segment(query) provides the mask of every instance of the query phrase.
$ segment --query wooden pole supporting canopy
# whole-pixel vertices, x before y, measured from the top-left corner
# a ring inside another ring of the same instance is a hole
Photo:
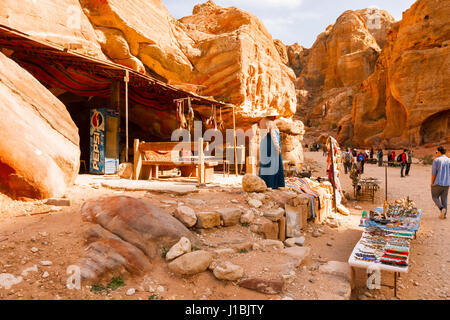
[[[128,88],[129,76],[129,72],[127,69],[126,72],[124,79],[125,85],[125,108],[126,128],[126,146],[125,161],[128,162],[129,150],[128,131]]]
[[[239,173],[238,172],[237,154],[237,148],[236,133],[236,129],[235,112],[235,108],[233,105],[233,133],[234,151],[234,155],[235,169],[235,173],[237,177]]]
[[[336,192],[336,178],[334,169],[334,150],[332,141],[331,136],[329,136],[328,141],[330,147],[331,163],[331,169],[330,167],[332,180],[333,194],[333,204],[335,213],[337,213],[337,209]]]

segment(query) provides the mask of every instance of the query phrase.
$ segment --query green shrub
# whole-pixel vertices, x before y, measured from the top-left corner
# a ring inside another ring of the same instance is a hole
[[[115,290],[122,286],[125,286],[125,284],[122,278],[120,277],[113,277],[112,279],[107,286],[109,289],[114,290]]]
[[[161,256],[163,257],[161,258],[166,258],[166,256],[169,250],[164,246],[163,246],[161,250],[162,252]]]

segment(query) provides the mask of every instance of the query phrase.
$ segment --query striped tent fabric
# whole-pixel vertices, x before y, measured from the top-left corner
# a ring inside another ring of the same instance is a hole
[[[111,93],[111,86],[112,80],[107,78],[101,77],[93,74],[89,72],[71,67],[66,68],[60,64],[47,62],[35,57],[26,55],[23,53],[18,53],[14,55],[17,58],[20,65],[27,70],[37,79],[42,83],[49,88],[54,87],[60,88],[78,95],[87,97],[92,96],[109,97]]]

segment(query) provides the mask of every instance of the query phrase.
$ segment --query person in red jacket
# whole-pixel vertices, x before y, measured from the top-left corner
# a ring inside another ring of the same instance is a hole
[[[405,177],[404,174],[404,170],[406,166],[407,160],[407,153],[406,155],[407,149],[404,149],[402,153],[400,154],[401,160],[400,162],[401,166],[401,177]]]

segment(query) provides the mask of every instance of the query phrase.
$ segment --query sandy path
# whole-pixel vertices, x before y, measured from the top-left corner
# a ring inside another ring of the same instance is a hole
[[[439,212],[431,198],[430,184],[431,166],[413,164],[409,177],[400,178],[400,168],[388,168],[388,201],[409,197],[424,211],[420,229],[417,235],[417,239],[412,242],[411,266],[408,274],[402,275],[399,281],[399,291],[398,295],[400,299],[450,299],[450,281],[448,277],[450,266],[450,249],[449,245],[450,227],[450,219],[442,220],[438,218]],[[385,173],[383,168],[370,164],[365,166],[365,172],[363,177],[376,177],[384,182],[373,205],[371,202],[361,202],[357,203],[365,210],[371,210],[378,206],[382,206],[385,194],[384,179]],[[354,210],[355,202],[351,200],[348,205],[352,212],[351,218],[348,222],[346,233],[353,234],[352,229],[360,235],[362,230],[358,226],[361,210]],[[366,273],[361,269],[357,271],[358,280],[355,292],[356,297],[362,292],[366,291],[364,285]],[[305,158],[315,160],[322,166],[325,160],[321,152],[305,152]],[[342,175],[341,180],[344,190],[353,195],[353,190],[349,176]],[[335,252],[336,256],[348,259],[349,253],[348,246],[344,245]],[[382,273],[382,282],[392,283],[394,276],[390,273]],[[388,298],[392,296],[392,289],[382,287],[381,293]],[[355,243],[354,238],[348,237],[352,249]],[[320,175],[325,175],[324,165],[320,170]]]
[[[330,291],[329,284],[322,282],[317,270],[318,265],[333,260],[346,262],[362,232],[358,226],[361,210],[353,209],[357,202],[349,201],[350,216],[342,218],[342,225],[337,229],[310,223],[304,234],[306,246],[312,249],[311,259],[302,267],[296,270],[295,282],[286,285],[284,294],[271,296],[240,288],[234,284],[216,280],[210,271],[187,279],[170,276],[164,262],[156,263],[155,268],[147,277],[125,279],[126,286],[106,295],[96,295],[84,287],[79,291],[66,290],[66,269],[81,257],[85,246],[82,233],[91,226],[80,219],[79,208],[85,199],[102,195],[125,194],[146,200],[156,205],[166,206],[163,201],[168,200],[186,201],[190,198],[204,200],[205,204],[195,210],[209,210],[217,207],[237,205],[248,207],[245,201],[245,193],[238,189],[223,190],[216,193],[203,193],[176,197],[164,194],[113,191],[102,187],[76,186],[68,193],[72,205],[52,214],[16,218],[12,217],[17,213],[42,211],[47,208],[39,202],[9,204],[7,214],[0,214],[0,273],[11,273],[19,277],[22,270],[37,264],[39,271],[24,277],[24,281],[9,290],[0,289],[0,299],[147,299],[152,293],[147,289],[154,288],[155,294],[166,299],[279,299],[286,296],[296,299],[317,299],[318,293]],[[401,179],[399,169],[389,169],[389,200],[410,196],[424,212],[422,223],[417,239],[413,241],[410,272],[399,279],[399,299],[450,299],[448,272],[450,260],[448,243],[449,229],[449,220],[438,220],[438,211],[431,200],[429,183],[431,166],[413,165],[410,177]],[[283,256],[278,253],[251,252],[244,254],[235,254],[226,258],[244,267],[247,273],[272,278],[277,276],[276,267],[285,262]],[[217,229],[202,233],[210,242],[231,243],[237,240],[251,244],[258,238],[245,227],[236,227]],[[365,287],[366,271],[358,268],[356,286],[352,298],[356,299],[369,291]],[[325,176],[325,160],[321,152],[315,153],[306,152],[305,159],[317,162],[317,175]],[[392,299],[393,289],[384,288],[369,293],[370,299]],[[384,197],[383,185],[374,204],[367,202],[358,203],[363,209],[370,210],[383,203]],[[384,169],[373,165],[367,165],[365,176],[384,178]],[[345,175],[341,180],[345,191],[352,193],[351,180]],[[393,277],[391,273],[382,273],[382,282],[392,283]],[[130,297],[125,295],[126,290],[131,287],[136,288],[138,293]],[[325,233],[319,237],[312,237],[312,230],[321,228]],[[53,261],[51,266],[38,266],[44,260]],[[160,285],[165,291],[156,291]],[[38,252],[32,252],[33,247],[38,248]],[[43,277],[45,272],[49,273],[48,277]]]

